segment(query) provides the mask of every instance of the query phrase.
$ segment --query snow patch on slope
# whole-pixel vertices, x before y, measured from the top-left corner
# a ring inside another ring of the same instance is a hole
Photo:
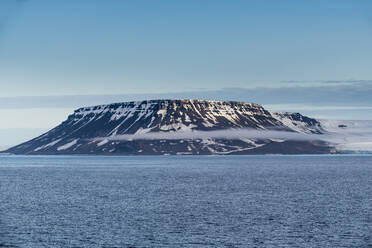
[[[57,148],[58,151],[66,150],[77,144],[77,141],[80,139],[76,139],[64,145]]]
[[[42,146],[38,147],[35,149],[34,150],[34,151],[38,151],[46,148],[49,147],[56,145],[61,139],[58,139],[54,141]]]
[[[324,132],[324,131],[320,123],[316,120],[302,115],[298,113],[286,112],[276,112],[272,113],[272,114],[274,118],[275,118],[284,124],[284,125],[293,130],[300,133],[313,133],[320,134]]]

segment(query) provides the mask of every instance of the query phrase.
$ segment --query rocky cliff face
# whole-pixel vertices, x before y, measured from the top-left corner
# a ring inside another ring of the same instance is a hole
[[[39,137],[10,149],[6,152],[17,154],[124,154],[128,155],[137,154],[252,154],[279,153],[288,154],[307,153],[328,153],[330,149],[324,142],[282,138],[269,137],[268,132],[262,137],[256,133],[271,131],[289,133],[314,133],[321,134],[323,131],[318,121],[298,114],[286,113],[276,113],[272,114],[259,105],[250,103],[218,101],[192,100],[153,100],[147,101],[129,102],[83,108],[78,109],[57,127]],[[255,130],[255,134],[251,137],[245,133],[239,136],[240,130]]]
[[[276,112],[272,114],[274,118],[275,118],[280,121],[286,126],[291,129],[295,131],[300,132],[312,134],[322,134],[326,132],[319,121],[315,119],[304,116],[299,113],[285,112]]]

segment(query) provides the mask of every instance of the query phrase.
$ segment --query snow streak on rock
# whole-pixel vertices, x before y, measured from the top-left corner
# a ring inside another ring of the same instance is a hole
[[[329,152],[329,147],[320,141],[291,139],[291,135],[284,135],[289,133],[322,134],[323,130],[318,121],[298,114],[286,113],[278,113],[272,114],[258,104],[227,101],[183,100],[152,100],[146,101],[128,102],[82,108],[78,109],[61,124],[43,135],[18,146],[11,148],[7,152],[18,154],[237,154],[290,153],[324,153]],[[250,138],[231,135],[226,130],[254,130],[259,132],[272,130],[284,132],[278,137],[268,137],[267,133]],[[151,137],[160,137],[153,139],[141,139],[125,140],[115,138],[124,136]],[[164,134],[181,134],[179,138],[167,139],[165,135],[157,135]],[[197,132],[203,133],[202,138],[190,135]],[[226,135],[212,136],[215,132],[226,132]]]

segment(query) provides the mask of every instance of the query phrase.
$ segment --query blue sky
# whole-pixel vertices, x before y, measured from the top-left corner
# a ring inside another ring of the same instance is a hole
[[[1,0],[0,6],[0,114],[11,114],[12,118],[0,122],[0,129],[47,129],[63,120],[70,111],[79,106],[97,104],[113,101],[160,97],[206,98],[254,101],[275,110],[299,111],[313,116],[343,119],[372,119],[372,101],[368,97],[372,90],[372,1],[315,1],[267,1],[189,0],[185,1],[63,0]],[[21,121],[24,116],[35,116],[35,121],[25,123]]]

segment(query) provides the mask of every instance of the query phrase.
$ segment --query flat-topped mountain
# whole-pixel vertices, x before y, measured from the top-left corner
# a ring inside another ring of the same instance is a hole
[[[41,136],[12,148],[5,152],[16,154],[142,154],[150,155],[155,154],[255,154],[278,153],[288,154],[309,153],[329,153],[331,149],[326,143],[318,140],[299,139],[298,137],[294,139],[292,134],[322,134],[324,131],[317,120],[295,113],[271,113],[258,104],[228,101],[186,100],[152,100],[148,101],[127,102],[81,108],[76,110],[63,123]],[[269,136],[275,132],[274,137]],[[266,134],[261,137],[261,133]]]

